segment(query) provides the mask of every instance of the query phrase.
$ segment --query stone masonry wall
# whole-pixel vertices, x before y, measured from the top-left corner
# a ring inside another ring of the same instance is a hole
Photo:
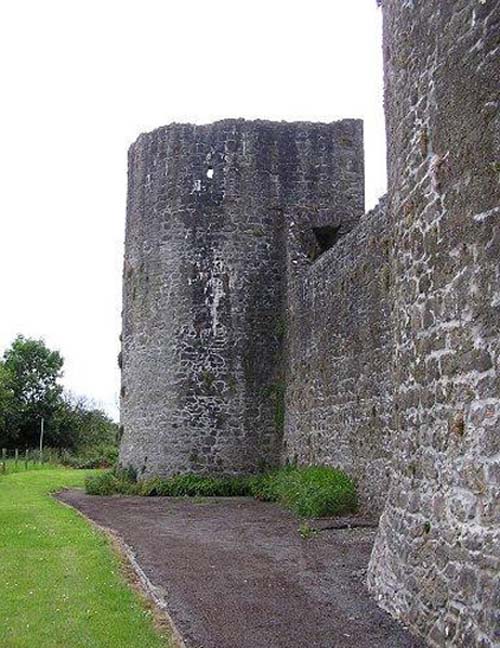
[[[362,123],[351,119],[331,124],[253,122],[230,120],[204,126],[174,124],[140,136],[129,152],[129,182],[123,298],[121,421],[123,426],[120,455],[121,465],[134,467],[140,476],[165,475],[180,472],[248,472],[279,461],[282,432],[283,367],[281,354],[286,281],[285,214],[296,209],[309,212],[312,223],[324,225],[334,221],[348,231],[363,213],[364,195]]]
[[[287,379],[285,417],[284,459],[301,464],[325,464],[340,467],[357,480],[362,507],[367,513],[378,515],[384,504],[388,486],[392,416],[392,333],[390,325],[390,284],[389,261],[390,239],[384,202],[362,219],[360,225],[340,240],[328,251],[311,263],[301,246],[293,246],[288,291]]]
[[[394,365],[396,425],[391,486],[371,562],[369,584],[382,606],[424,636],[430,646],[500,646],[500,119],[500,4],[494,0],[383,0],[389,179],[389,214],[394,226],[394,330],[396,347]]]

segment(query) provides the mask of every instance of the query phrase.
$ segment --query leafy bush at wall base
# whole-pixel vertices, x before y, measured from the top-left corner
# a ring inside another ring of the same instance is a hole
[[[343,471],[326,466],[312,466],[310,467],[286,467],[260,475],[234,477],[230,476],[205,476],[190,474],[177,475],[167,479],[155,478],[137,482],[131,473],[121,469],[116,469],[87,478],[85,485],[87,493],[94,495],[112,495],[117,494],[151,496],[199,496],[203,497],[228,496],[252,496],[263,501],[276,502],[302,517],[322,517],[354,513],[357,508],[357,500],[355,484]]]
[[[346,473],[338,469],[324,466],[311,466],[306,468],[286,467],[263,476],[254,483],[253,494],[256,498],[266,501],[275,501],[300,516],[309,518],[333,516],[355,512],[357,508],[357,498],[355,485],[352,479],[348,477]]]
[[[138,489],[138,484],[132,480],[128,474],[124,471],[111,470],[100,473],[102,474],[88,476],[85,480],[85,486],[86,492],[92,495],[98,495],[102,496],[118,494],[127,495],[134,495],[139,494]]]
[[[161,496],[186,496],[190,497],[235,496],[247,496],[252,494],[249,487],[249,479],[246,477],[219,477],[203,476],[192,474],[184,474],[174,476],[168,479],[164,479],[156,478],[138,483],[138,494],[148,496],[160,495]]]

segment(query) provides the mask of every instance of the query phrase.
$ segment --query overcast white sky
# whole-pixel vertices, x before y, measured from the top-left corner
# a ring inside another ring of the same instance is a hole
[[[382,99],[381,14],[374,0],[10,0],[0,8],[0,134],[0,267],[1,285],[0,350],[8,346],[17,333],[44,338],[49,347],[58,348],[65,358],[64,386],[79,394],[91,396],[116,417],[119,385],[116,357],[119,350],[122,251],[125,213],[127,148],[139,133],[173,121],[207,122],[227,117],[330,121],[347,117],[361,117],[365,123],[367,209],[385,192],[385,153]]]

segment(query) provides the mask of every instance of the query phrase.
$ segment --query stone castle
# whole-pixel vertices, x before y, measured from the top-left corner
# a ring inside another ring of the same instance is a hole
[[[500,646],[500,3],[496,0],[384,0],[385,105],[388,141],[388,194],[371,213],[364,215],[363,125],[355,119],[326,124],[228,120],[205,126],[174,124],[140,136],[130,150],[122,344],[122,435],[120,461],[145,476],[190,472],[247,473],[287,461],[338,465],[356,478],[363,508],[381,518],[368,575],[369,587],[384,608],[425,638],[429,646]]]

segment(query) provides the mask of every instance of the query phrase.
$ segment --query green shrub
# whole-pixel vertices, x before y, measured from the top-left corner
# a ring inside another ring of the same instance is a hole
[[[157,477],[152,479],[141,482],[138,485],[138,494],[142,496],[160,496],[165,495],[164,488],[165,481]]]
[[[342,470],[324,466],[297,467],[289,466],[253,479],[252,484],[252,494],[259,500],[277,502],[302,517],[320,517],[340,515],[354,512],[357,507],[357,500],[355,484]]]
[[[91,475],[86,477],[85,482],[85,488],[87,493],[93,495],[111,495],[120,494],[127,495],[140,494],[139,486],[127,471],[116,469],[109,471],[104,471],[97,475]]]
[[[340,515],[355,512],[357,505],[357,500],[355,484],[343,471],[326,466],[297,467],[289,466],[262,475],[233,477],[227,476],[207,476],[191,474],[177,475],[166,479],[154,478],[137,483],[133,472],[117,469],[87,478],[85,485],[88,493],[93,495],[136,494],[147,496],[178,496],[201,497],[228,496],[252,496],[263,501],[276,502],[300,516],[309,518]]]
[[[189,474],[177,475],[167,479],[154,478],[143,482],[139,484],[139,491],[141,495],[152,496],[156,495],[165,496],[213,497],[216,496],[237,496],[250,495],[249,481],[249,477],[218,477],[197,475]]]
[[[297,469],[284,473],[279,480],[276,488],[279,495],[278,499],[282,504],[302,517],[322,517],[339,515],[354,512],[357,507],[356,489],[353,481],[342,470],[321,466],[313,466],[307,468]]]
[[[74,453],[63,452],[61,455],[61,463],[66,466],[73,468],[80,469],[109,468],[115,465],[118,459],[118,449],[116,445],[103,444],[86,448]]]
[[[286,475],[297,469],[293,467],[287,466],[280,469],[259,475],[250,478],[250,487],[251,493],[257,500],[275,502],[280,501],[280,492],[279,485],[284,482]]]
[[[110,472],[104,472],[98,475],[90,475],[85,478],[85,489],[88,494],[95,495],[108,495],[115,494],[117,485],[114,475]]]

